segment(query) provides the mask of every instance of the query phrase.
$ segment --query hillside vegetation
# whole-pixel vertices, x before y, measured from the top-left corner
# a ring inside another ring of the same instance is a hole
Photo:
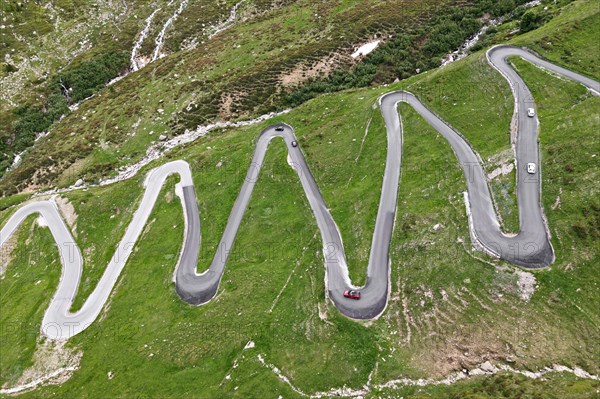
[[[102,316],[86,330],[68,341],[66,348],[83,354],[77,370],[63,384],[43,386],[20,397],[273,397],[298,398],[321,392],[334,397],[334,389],[369,389],[365,397],[446,398],[594,398],[600,388],[598,380],[578,378],[568,373],[550,373],[536,380],[512,373],[473,377],[449,386],[419,387],[387,384],[395,379],[439,379],[488,361],[532,372],[558,364],[600,374],[598,262],[599,215],[597,159],[600,99],[576,84],[555,77],[517,58],[513,62],[534,95],[540,119],[540,143],[543,172],[542,200],[557,258],[550,269],[529,273],[472,249],[463,199],[464,176],[448,144],[410,106],[399,106],[404,126],[404,151],[396,225],[391,245],[392,293],[386,312],[372,323],[357,323],[342,316],[326,299],[321,237],[296,175],[287,163],[285,145],[275,140],[271,145],[216,298],[204,307],[191,307],[177,297],[172,279],[184,230],[181,204],[174,193],[175,178],[169,180]],[[151,163],[133,178],[107,186],[62,193],[72,206],[71,225],[86,262],[74,308],[81,306],[100,278],[141,197],[144,172],[170,159],[184,159],[191,164],[200,209],[202,236],[200,271],[209,265],[249,164],[258,133],[269,124],[282,120],[294,126],[303,153],[343,236],[353,283],[364,283],[385,158],[385,127],[376,101],[381,94],[402,88],[412,92],[467,137],[483,158],[487,172],[513,160],[508,136],[514,103],[507,82],[487,64],[483,49],[462,60],[387,86],[354,89],[315,97],[284,115],[247,127],[216,130],[192,143],[172,150],[165,158]],[[80,106],[30,152],[33,165],[51,165],[58,168],[38,183],[68,185],[84,171],[87,181],[110,173],[115,165],[137,160],[157,134],[171,134],[166,116],[156,116],[158,106],[169,116],[191,98],[182,70],[202,70],[202,63],[226,72],[235,58],[243,70],[243,53],[232,52],[217,61],[179,53],[140,70]],[[60,277],[58,256],[49,233],[31,218],[21,227],[13,249],[2,254],[6,268],[0,282],[0,385],[14,386],[34,360],[34,354],[44,341],[38,336],[42,317]],[[515,44],[530,46],[560,64],[599,79],[597,38],[600,12],[594,1],[577,1],[567,5],[543,27],[512,39]],[[492,180],[494,198],[507,230],[517,230],[514,174]],[[0,223],[26,198],[21,194],[1,200]],[[38,154],[66,160],[64,151],[78,152],[77,161],[62,169]],[[70,134],[82,127],[98,125],[86,144]],[[26,175],[26,164],[4,178],[3,187],[14,184]],[[514,20],[497,28],[499,37],[516,26]],[[132,134],[132,108],[140,122]],[[271,17],[257,20],[270,30]],[[241,35],[242,25],[225,35]],[[246,29],[243,43],[255,40]]]
[[[0,170],[4,171],[12,162],[14,155],[32,146],[36,137],[50,130],[54,133],[40,144],[42,153],[53,158],[39,165],[36,154],[31,154],[26,170],[17,172],[17,180],[24,183],[33,177],[35,169],[47,169],[32,180],[50,183],[56,175],[77,160],[91,155],[92,148],[103,143],[102,132],[111,132],[111,144],[117,145],[128,139],[115,129],[129,132],[132,126],[140,126],[144,133],[169,130],[176,134],[182,129],[206,123],[217,118],[223,119],[255,113],[274,106],[266,101],[275,93],[284,74],[302,66],[307,67],[325,58],[327,69],[352,64],[351,48],[375,35],[429,24],[430,16],[451,0],[432,0],[424,3],[406,0],[368,2],[341,1],[337,5],[304,1],[281,1],[255,0],[207,2],[159,0],[155,2],[108,0],[97,1],[83,0],[72,1],[20,2],[10,0],[2,9],[3,28],[0,33],[3,64],[1,69],[2,93],[0,143]],[[112,79],[136,70],[152,61],[147,70],[113,86],[70,116],[66,105],[72,106],[95,93]],[[141,86],[150,89],[152,98],[158,97],[172,106],[164,107],[157,103],[147,104]],[[106,125],[107,114],[86,115],[87,110],[113,110],[108,119],[114,122]],[[111,99],[130,106],[121,109],[113,107]],[[159,108],[167,111],[164,116],[156,115]],[[148,83],[156,80],[163,81],[164,85]],[[228,20],[235,8],[235,19]],[[219,30],[230,28],[212,38]],[[232,98],[220,97],[227,92]],[[147,113],[140,111],[150,105]],[[67,116],[58,124],[61,115]],[[157,116],[165,118],[158,123]]]
[[[46,56],[48,50],[14,47],[16,54],[9,57],[12,63],[3,80],[7,107],[0,109],[3,122],[0,132],[0,174],[5,172],[18,153],[24,160],[0,179],[0,191],[5,195],[52,186],[73,184],[80,178],[90,182],[113,173],[115,169],[140,158],[161,135],[172,137],[218,120],[244,119],[297,105],[321,93],[393,82],[440,65],[443,56],[457,47],[492,17],[518,21],[526,12],[525,0],[509,0],[498,3],[486,0],[372,1],[344,1],[321,3],[306,0],[277,2],[244,0],[240,2],[211,2],[211,6],[183,0],[156,4],[161,8],[156,14],[143,2],[135,2],[109,19],[103,9],[80,0],[82,8],[91,7],[86,18],[93,19],[95,6],[99,8],[100,21],[71,21],[78,29],[76,34],[59,24],[39,40],[43,43],[52,40],[59,43],[64,31],[80,39],[85,45],[76,56],[54,59],[57,50]],[[378,39],[384,44],[363,59],[350,56],[358,46]],[[23,10],[9,13],[9,17],[28,21],[26,10],[38,10],[32,1]],[[566,1],[547,3],[546,20],[557,14]],[[35,58],[52,59],[36,69],[27,64]],[[64,24],[61,5],[50,2],[59,20]],[[122,80],[98,91],[112,79],[124,76]],[[230,22],[226,19],[234,8],[237,17]],[[100,4],[108,8],[115,0],[106,0]],[[137,73],[131,71],[154,59]],[[21,29],[34,29],[26,21]],[[21,75],[37,70],[35,77]],[[78,106],[78,101],[98,93]],[[227,29],[213,36],[218,27]],[[147,39],[139,41],[145,30]],[[15,38],[7,34],[8,43]],[[35,144],[34,149],[21,153]]]

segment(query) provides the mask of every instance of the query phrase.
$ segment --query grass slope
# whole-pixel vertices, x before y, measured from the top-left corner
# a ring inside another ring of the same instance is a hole
[[[175,295],[171,278],[183,234],[181,206],[172,193],[174,180],[170,180],[104,314],[91,327],[68,343],[84,351],[81,368],[64,385],[43,387],[22,397],[66,396],[71,397],[197,397],[300,396],[259,361],[274,365],[299,389],[307,393],[343,386],[361,388],[373,370],[374,385],[403,377],[439,377],[486,360],[505,361],[517,368],[538,369],[556,363],[581,367],[598,375],[598,275],[595,271],[598,211],[596,157],[599,101],[577,85],[555,78],[520,60],[513,61],[531,89],[539,109],[543,171],[543,201],[558,259],[550,269],[535,273],[538,288],[528,303],[518,297],[516,269],[471,250],[463,201],[464,178],[448,145],[411,108],[400,106],[405,127],[405,145],[397,221],[392,243],[392,296],[386,313],[370,326],[348,321],[325,301],[320,237],[294,172],[286,165],[284,145],[274,141],[222,281],[219,296],[210,305],[197,308],[186,305]],[[482,52],[447,67],[386,88],[353,91],[317,98],[280,119],[294,125],[310,166],[343,235],[353,280],[364,279],[385,155],[385,132],[379,110],[371,108],[381,93],[402,87],[413,91],[464,134],[486,160],[506,151],[512,102],[505,81],[487,65]],[[45,304],[57,282],[58,263],[47,231],[29,233],[32,221],[21,229],[17,249],[4,278],[0,281],[2,326],[27,325],[22,339],[3,328],[0,384],[12,384],[30,363]],[[173,152],[169,158],[187,160],[192,165],[202,220],[202,269],[208,265],[250,160],[254,139],[264,125],[217,132]],[[66,194],[78,213],[77,240],[87,259],[78,305],[89,295],[141,195],[142,175],[129,181],[99,189]],[[543,382],[508,375],[475,379],[452,386],[385,390],[380,395],[414,397],[513,397],[517,394],[580,398],[593,397],[599,383],[558,374]],[[57,265],[52,272],[33,268],[27,254],[39,252],[39,264]],[[588,30],[599,15],[588,8],[579,29]],[[3,293],[27,286],[29,302]],[[572,14],[550,21],[557,29]],[[567,31],[557,44],[571,40]],[[13,209],[0,211],[2,221]],[[535,40],[536,30],[522,38]],[[256,347],[243,350],[250,339]],[[373,117],[365,138],[365,128]]]

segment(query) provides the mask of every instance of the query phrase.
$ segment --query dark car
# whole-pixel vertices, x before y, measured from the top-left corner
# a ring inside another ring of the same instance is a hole
[[[298,145],[297,140],[296,142],[295,140],[291,142],[291,144],[293,147],[297,147]]]
[[[280,132],[284,130],[283,126],[279,126],[275,128],[275,130]]]
[[[361,294],[360,291],[354,290],[347,290],[343,292],[344,297],[352,299],[358,300],[361,298]]]

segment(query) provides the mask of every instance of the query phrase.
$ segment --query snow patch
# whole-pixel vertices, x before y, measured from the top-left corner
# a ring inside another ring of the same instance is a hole
[[[380,40],[375,40],[377,41],[370,42],[363,45],[358,48],[351,56],[351,57],[356,59],[357,58],[361,56],[366,56],[378,47],[380,43]]]

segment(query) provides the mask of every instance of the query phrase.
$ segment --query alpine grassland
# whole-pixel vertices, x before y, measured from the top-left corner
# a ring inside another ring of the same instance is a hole
[[[433,383],[488,362],[534,373],[556,364],[600,374],[599,255],[599,99],[578,84],[557,77],[518,58],[509,59],[533,93],[540,121],[542,201],[557,259],[548,269],[530,272],[491,257],[472,246],[464,200],[465,177],[448,143],[406,103],[398,106],[404,129],[401,179],[391,251],[391,293],[386,311],[375,321],[357,322],[342,316],[326,298],[322,239],[296,173],[286,162],[287,148],[279,138],[272,141],[215,299],[203,306],[191,306],[176,296],[173,275],[185,231],[181,203],[175,193],[176,177],[168,178],[143,233],[100,316],[88,329],[68,340],[60,350],[80,358],[70,378],[23,393],[20,397],[295,398],[313,395],[355,397],[351,389],[368,398],[595,398],[600,390],[600,381],[552,371],[537,379],[505,370],[492,375],[469,376],[445,386]],[[166,161],[182,159],[190,163],[201,217],[201,248],[198,272],[205,271],[212,259],[251,160],[260,130],[278,121],[290,124],[343,238],[352,282],[364,285],[386,155],[386,131],[377,100],[383,93],[408,89],[465,136],[481,156],[487,174],[515,162],[509,135],[514,101],[507,81],[486,62],[485,47],[458,61],[391,84],[356,88],[318,95],[293,108],[289,113],[249,126],[214,130],[150,163],[130,179],[105,186],[79,189],[59,194],[61,207],[86,262],[72,311],[81,307],[96,285],[140,202],[145,174]],[[160,60],[105,89],[60,122],[52,156],[101,140],[46,182],[68,187],[84,172],[89,183],[114,174],[115,167],[137,161],[159,134],[172,135],[167,118],[189,99],[185,87],[197,79],[185,73],[234,68],[239,53],[224,53],[215,60],[180,53]],[[70,360],[35,355],[48,343],[40,334],[41,320],[60,280],[60,260],[50,232],[34,217],[28,218],[3,250],[0,283],[0,386],[11,387],[23,382],[22,375],[27,368],[62,367]],[[539,28],[510,37],[502,24],[496,30],[506,42],[529,47],[556,63],[598,79],[600,9],[595,1],[569,2]],[[506,233],[519,231],[514,171],[489,178],[496,207]],[[32,183],[29,191],[21,187],[0,200],[1,224],[45,182]],[[244,43],[257,40],[243,24],[226,35],[244,35]],[[40,141],[31,154],[50,152],[49,141]],[[178,81],[160,75],[162,67],[181,74]],[[83,145],[75,131],[99,135]],[[253,25],[273,30],[268,19],[259,16]],[[265,43],[253,43],[263,51],[277,51]],[[19,168],[3,184],[18,182]],[[358,2],[341,1],[339,13]],[[83,116],[98,133],[83,129]],[[418,379],[430,380],[421,387],[410,384]],[[303,21],[287,21],[303,31]]]

